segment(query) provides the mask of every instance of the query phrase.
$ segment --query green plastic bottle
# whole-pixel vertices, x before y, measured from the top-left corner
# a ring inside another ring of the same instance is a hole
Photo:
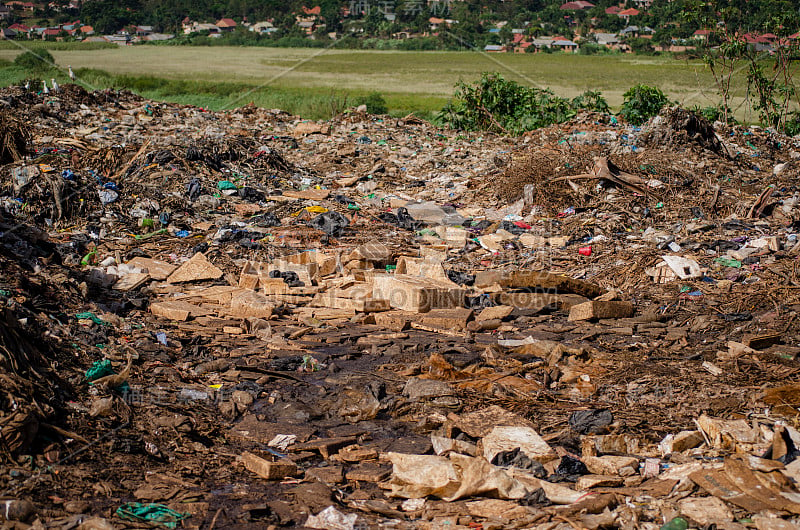
[[[687,530],[689,525],[685,519],[681,517],[676,517],[661,527],[661,530]]]

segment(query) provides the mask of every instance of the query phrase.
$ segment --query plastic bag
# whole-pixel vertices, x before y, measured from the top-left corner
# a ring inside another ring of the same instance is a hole
[[[334,211],[330,211],[321,214],[312,219],[309,223],[312,227],[324,232],[328,235],[334,237],[341,236],[344,230],[349,224],[348,218],[339,213]]]

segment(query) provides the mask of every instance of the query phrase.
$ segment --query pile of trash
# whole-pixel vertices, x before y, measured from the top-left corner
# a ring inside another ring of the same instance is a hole
[[[798,141],[755,127],[717,127],[683,109],[669,109],[639,129],[595,114],[513,138],[439,129],[412,116],[400,119],[352,111],[320,124],[250,105],[227,112],[149,101],[125,92],[89,92],[69,84],[43,97],[13,88],[0,95],[7,116],[0,184],[0,306],[0,519],[8,528],[298,527],[345,530],[369,527],[430,528],[795,528],[800,521],[800,364],[799,307],[800,203]]]

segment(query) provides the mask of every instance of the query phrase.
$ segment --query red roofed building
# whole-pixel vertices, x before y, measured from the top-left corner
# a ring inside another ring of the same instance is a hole
[[[430,17],[429,20],[430,28],[432,31],[436,31],[441,26],[445,23],[445,20],[441,18],[434,17]]]
[[[44,40],[48,38],[51,38],[58,37],[62,30],[53,28],[47,28],[49,29],[45,29],[42,33],[42,39]]]
[[[319,16],[321,13],[321,8],[320,6],[316,6],[312,8],[308,8],[304,6],[302,8],[303,12],[307,15],[314,15]]]
[[[215,25],[222,31],[233,31],[237,27],[237,23],[233,20],[229,18],[221,18]]]
[[[17,23],[10,25],[9,28],[18,32],[28,32],[32,29],[31,28],[23,24]]]
[[[94,31],[93,26],[88,25],[84,25],[79,28],[82,33],[88,35],[94,34]]]
[[[524,41],[526,42],[521,42],[515,50],[516,53],[526,53],[528,48],[529,48],[535,43]]]
[[[757,52],[768,51],[768,52],[773,50],[772,41],[768,38],[762,35],[758,35],[750,33],[747,33],[742,36],[745,42],[752,48]]]
[[[638,16],[640,13],[640,11],[634,8],[630,8],[619,12],[617,16],[623,17]]]
[[[605,9],[605,14],[610,15],[617,15],[623,10],[618,6],[612,6]]]
[[[35,5],[31,2],[25,2],[18,0],[12,0],[4,4],[10,8],[20,10],[26,13],[33,13],[35,9]]]
[[[700,40],[707,41],[711,32],[710,30],[706,29],[702,29],[695,31],[693,34],[693,38],[697,40]]]

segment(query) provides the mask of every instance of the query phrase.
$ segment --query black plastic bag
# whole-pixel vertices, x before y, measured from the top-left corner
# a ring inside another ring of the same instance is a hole
[[[504,229],[514,235],[520,235],[526,232],[527,229],[520,227],[509,221],[502,221],[500,228]]]
[[[453,270],[447,270],[446,273],[449,279],[456,284],[470,286],[474,285],[476,277],[475,275]]]
[[[273,227],[277,226],[281,226],[281,221],[275,214],[271,213],[265,213],[265,214],[254,217],[250,219],[251,222],[260,227],[265,228]]]
[[[536,477],[542,479],[546,477],[547,473],[543,465],[539,462],[532,459],[519,448],[509,451],[503,451],[495,455],[491,462],[494,465],[502,467],[512,467],[528,471]]]
[[[306,284],[300,280],[296,272],[290,271],[286,271],[272,270],[269,274],[269,278],[282,278],[285,283],[290,287],[302,287]]]
[[[265,200],[265,194],[251,187],[245,186],[238,189],[238,193],[239,197],[245,200],[252,202],[257,202]]]
[[[382,221],[397,226],[400,228],[414,231],[422,227],[423,223],[419,221],[414,220],[405,207],[399,207],[396,215],[389,212],[383,212],[377,217]]]
[[[201,194],[202,190],[201,181],[197,178],[192,178],[186,186],[187,194],[190,200],[193,201],[198,198]]]
[[[591,434],[601,434],[607,430],[606,428],[614,421],[612,413],[605,409],[592,409],[588,410],[577,411],[573,412],[568,421],[569,426],[575,431],[582,435]]]
[[[340,213],[333,211],[329,211],[318,215],[309,222],[310,226],[324,232],[328,235],[334,237],[341,236],[344,230],[349,224],[348,219]]]
[[[566,476],[585,475],[590,474],[585,464],[580,460],[567,455],[565,455],[561,460],[556,470],[556,474]]]

